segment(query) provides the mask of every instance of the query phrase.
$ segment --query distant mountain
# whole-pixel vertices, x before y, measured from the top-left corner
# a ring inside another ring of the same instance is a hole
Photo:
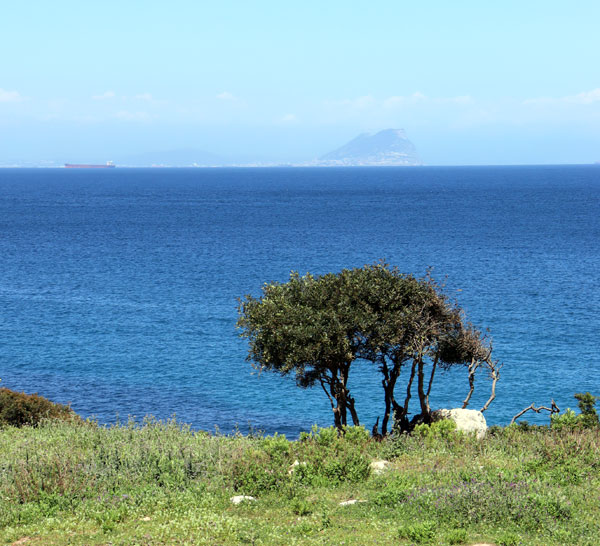
[[[403,129],[386,129],[375,134],[363,133],[343,146],[319,158],[318,164],[328,166],[409,166],[421,164],[414,146],[407,137]]]
[[[231,163],[219,156],[201,150],[191,149],[176,150],[155,152],[148,152],[124,157],[120,158],[116,158],[115,163],[120,167],[147,167],[156,166],[167,167],[222,166]]]

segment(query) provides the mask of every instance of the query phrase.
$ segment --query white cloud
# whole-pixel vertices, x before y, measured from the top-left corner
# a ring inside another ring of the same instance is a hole
[[[411,95],[405,96],[391,96],[383,100],[383,106],[387,108],[391,108],[396,106],[400,106],[406,104],[413,104],[416,102],[426,100],[427,98],[425,95],[419,92],[416,92]]]
[[[234,101],[238,98],[230,92],[228,91],[224,91],[216,95],[216,98],[220,100],[230,101]]]
[[[150,120],[150,116],[147,112],[139,111],[133,112],[124,110],[120,110],[122,111],[117,112],[114,117],[121,120],[126,121],[146,121]]]
[[[285,123],[292,123],[297,121],[298,120],[296,115],[292,113],[288,113],[281,117],[279,121]]]
[[[8,91],[1,88],[0,89],[0,102],[18,102],[24,99],[23,98],[17,91]]]
[[[153,96],[149,93],[142,93],[134,96],[135,99],[149,102],[153,101]]]
[[[539,105],[564,103],[571,104],[577,104],[586,105],[600,102],[600,87],[589,91],[582,92],[574,95],[565,96],[557,98],[555,97],[541,97],[530,99],[523,101],[523,104],[535,104]]]
[[[473,102],[473,98],[469,95],[462,95],[464,96],[459,96],[443,98],[433,99],[436,102],[444,103],[465,104],[469,104]]]
[[[383,100],[383,106],[386,108],[391,108],[410,104],[411,105],[421,102],[427,102],[439,104],[468,104],[472,102],[471,96],[467,95],[451,97],[429,97],[418,91],[411,95],[405,96],[392,96]]]
[[[345,106],[349,106],[354,109],[365,109],[373,106],[376,104],[376,100],[370,95],[358,97],[354,99],[346,99],[340,102]]]
[[[580,93],[572,96],[565,97],[562,99],[566,102],[581,104],[589,104],[597,102],[600,102],[600,87],[590,91]]]
[[[92,98],[94,100],[103,100],[112,99],[116,97],[116,95],[113,91],[109,90],[99,95],[93,95]]]

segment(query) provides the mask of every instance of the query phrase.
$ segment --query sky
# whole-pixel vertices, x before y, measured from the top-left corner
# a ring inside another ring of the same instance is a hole
[[[0,21],[0,163],[104,161],[141,153],[194,148],[239,161],[296,162],[313,159],[337,148],[360,133],[403,127],[426,165],[591,163],[600,159],[600,3],[596,0],[504,0],[498,3],[469,0],[272,1],[132,0],[53,0],[4,1]]]

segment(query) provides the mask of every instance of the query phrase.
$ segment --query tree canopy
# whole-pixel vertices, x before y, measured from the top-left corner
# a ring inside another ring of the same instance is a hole
[[[265,283],[260,299],[249,295],[240,300],[238,325],[242,336],[249,340],[249,359],[257,369],[288,375],[293,374],[298,385],[305,388],[320,385],[328,398],[333,412],[335,425],[340,429],[347,424],[349,413],[354,425],[359,424],[355,401],[348,387],[348,379],[353,363],[358,360],[375,365],[381,374],[384,404],[381,434],[386,435],[391,416],[399,430],[409,430],[417,422],[428,422],[432,419],[429,399],[436,370],[461,365],[468,369],[470,393],[465,401],[465,406],[473,389],[474,373],[482,363],[491,364],[491,346],[479,331],[466,322],[460,308],[445,295],[442,289],[428,274],[421,278],[403,274],[383,262],[320,276],[291,274],[288,283]],[[400,402],[395,392],[400,374],[407,369],[406,389]],[[415,390],[418,396],[419,413],[409,421],[409,403]]]

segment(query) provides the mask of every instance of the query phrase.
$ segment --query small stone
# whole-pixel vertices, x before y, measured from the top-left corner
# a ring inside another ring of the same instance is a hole
[[[288,470],[288,474],[291,475],[294,473],[295,469],[299,466],[306,466],[306,462],[300,462],[297,460],[295,460],[289,468]]]
[[[344,506],[353,505],[357,503],[363,503],[367,502],[366,500],[350,499],[351,500],[344,501],[339,503],[340,506]]]
[[[391,467],[391,462],[384,460],[379,460],[375,461],[371,461],[370,466],[371,472],[375,475],[383,474],[386,471]]]
[[[230,499],[233,504],[239,504],[245,501],[256,501],[256,498],[252,497],[253,496],[241,495],[237,495],[239,496],[234,496]]]
[[[144,516],[146,517],[142,517],[141,520],[142,521],[151,521],[152,518],[148,516]]]

